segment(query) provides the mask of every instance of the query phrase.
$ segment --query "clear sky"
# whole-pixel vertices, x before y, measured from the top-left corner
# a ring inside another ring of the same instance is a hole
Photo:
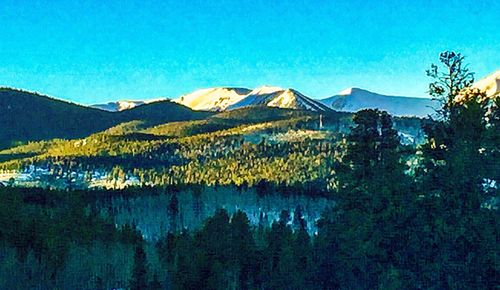
[[[478,79],[500,68],[500,0],[484,1],[410,1],[390,0],[386,1],[266,0],[109,1],[97,0],[73,1],[0,0],[0,85],[27,89],[86,104],[121,99],[144,99],[162,96],[173,97],[201,88],[220,86],[239,86],[251,88],[262,85],[292,87],[314,98],[330,96],[347,87],[355,86],[381,93],[412,96],[425,96],[428,80],[425,76],[425,70],[443,50],[462,51]]]

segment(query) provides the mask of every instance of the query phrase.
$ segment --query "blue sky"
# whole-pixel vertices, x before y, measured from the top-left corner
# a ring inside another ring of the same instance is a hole
[[[425,76],[425,70],[443,50],[462,51],[478,79],[500,68],[500,40],[498,28],[500,9],[500,1],[361,1],[353,0],[337,1],[315,0],[306,1],[266,0],[239,1],[235,0],[143,1],[104,1],[98,0],[72,1],[0,0],[0,85],[23,88],[86,104],[119,99],[144,99],[162,96],[173,97],[201,88],[220,86],[239,86],[251,88],[262,85],[293,87],[314,98],[327,97],[347,87],[355,86],[386,94],[417,96],[425,96],[428,80]]]

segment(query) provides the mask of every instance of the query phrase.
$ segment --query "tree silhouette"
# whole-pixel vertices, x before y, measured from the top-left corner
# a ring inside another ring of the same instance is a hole
[[[452,105],[454,97],[463,89],[472,85],[474,81],[474,75],[464,63],[464,57],[460,53],[456,53],[452,51],[445,51],[440,54],[439,61],[443,67],[441,72],[438,65],[432,64],[430,69],[426,71],[427,75],[434,80],[429,85],[429,94],[443,103],[443,107],[438,111],[444,119],[448,118],[453,106]]]
[[[142,290],[148,288],[147,266],[147,262],[146,255],[142,246],[138,245],[135,249],[134,258],[134,263],[131,282],[130,283],[130,288],[133,290]]]

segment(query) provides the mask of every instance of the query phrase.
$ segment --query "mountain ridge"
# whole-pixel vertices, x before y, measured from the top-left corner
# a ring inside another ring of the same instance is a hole
[[[62,100],[37,93],[10,88],[0,88],[0,137],[0,148],[14,145],[19,142],[46,140],[56,138],[70,139],[83,137],[87,135],[107,129],[120,123],[135,120],[141,120],[153,124],[157,124],[172,121],[199,119],[206,117],[208,113],[195,111],[179,104],[168,101],[155,102],[119,112],[110,112]]]
[[[263,86],[253,90],[242,100],[228,107],[230,110],[238,108],[242,108],[248,106],[265,106],[282,108],[287,109],[296,109],[316,111],[329,111],[331,109],[315,100],[304,95],[295,89],[289,88],[285,89],[277,87]]]
[[[363,89],[355,87],[351,87],[343,90],[336,95],[321,100],[319,101],[335,110],[341,111],[354,112],[364,109],[377,109],[386,111],[391,114],[398,116],[409,116],[426,117],[435,113],[435,108],[438,108],[439,102],[436,101],[429,98],[423,98],[399,96],[385,95],[376,93]]]
[[[162,99],[163,100],[134,101],[126,108],[113,112],[59,99],[34,92],[6,87],[0,87],[0,144],[0,148],[25,142],[58,138],[70,139],[78,138],[107,129],[121,123],[135,120],[142,121],[152,125],[177,121],[200,120],[216,112],[232,110],[248,107],[258,108],[262,106],[289,109],[307,110],[318,112],[334,111],[355,112],[361,109],[374,108],[387,111],[396,116],[407,116],[426,117],[435,113],[434,108],[439,107],[439,102],[426,98],[421,98],[383,95],[355,87],[346,89],[331,97],[320,100],[310,98],[294,89],[269,86],[263,86],[252,90],[244,88],[213,88],[201,90],[181,96],[186,103],[190,99],[194,107],[200,106],[207,111],[198,111],[183,105],[178,99],[174,100]],[[488,95],[498,95],[500,90],[500,70],[491,74],[472,85],[485,91]]]
[[[112,101],[105,103],[98,104],[94,104],[89,106],[94,108],[106,111],[115,112],[127,110],[132,109],[136,107],[154,102],[161,101],[165,101],[170,99],[166,98],[155,98],[157,99],[143,100],[124,100]]]

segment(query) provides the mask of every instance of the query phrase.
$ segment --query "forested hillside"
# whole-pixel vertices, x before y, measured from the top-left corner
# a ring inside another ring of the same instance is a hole
[[[155,126],[143,121],[133,121],[124,123],[82,139],[74,140],[56,140],[37,142],[0,151],[1,170],[29,171],[32,176],[27,178],[40,180],[42,185],[60,187],[71,185],[79,187],[92,186],[122,187],[128,184],[145,185],[203,184],[210,185],[254,185],[264,181],[275,185],[290,184],[320,183],[323,189],[333,186],[331,178],[334,174],[333,162],[342,156],[345,135],[353,123],[352,114],[332,112],[325,113],[265,107],[250,107],[220,113],[201,120],[172,122]],[[397,118],[397,124],[402,138],[410,139],[408,150],[414,150],[415,140],[422,138],[420,118]],[[44,174],[39,177],[32,168],[41,169]],[[149,104],[138,108],[148,108]]]
[[[141,184],[159,185],[186,184],[254,184],[262,180],[283,183],[291,183],[315,180],[327,172],[317,171],[315,166],[324,154],[333,154],[331,139],[337,134],[329,131],[317,131],[319,115],[304,111],[287,110],[271,108],[266,110],[246,109],[224,113],[201,121],[175,122],[147,128],[143,122],[129,122],[79,140],[58,140],[29,144],[0,152],[4,157],[3,169],[23,170],[33,165],[49,170],[51,176],[68,177],[74,172],[88,176],[91,180],[93,172],[106,172],[108,180],[119,182],[131,176],[138,178]],[[342,127],[344,115],[323,116],[325,124]],[[308,133],[295,140],[287,140],[287,136],[300,130]],[[279,133],[283,139],[278,141],[266,140],[266,136],[272,137]]]
[[[193,111],[186,107],[167,101],[153,103],[122,112],[112,113],[59,100],[35,93],[9,88],[0,88],[0,136],[0,148],[8,147],[18,143],[23,143],[29,141],[47,140],[55,138],[64,138],[68,139],[79,138],[101,131],[121,123],[139,119],[152,125],[173,121],[200,119],[206,117],[207,113]]]

